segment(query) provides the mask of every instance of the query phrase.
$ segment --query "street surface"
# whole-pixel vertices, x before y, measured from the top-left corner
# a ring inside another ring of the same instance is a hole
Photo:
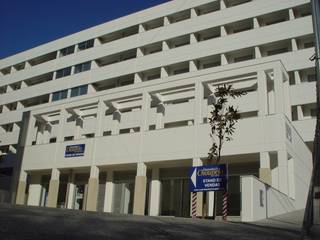
[[[167,217],[149,217],[111,214],[60,209],[53,209],[33,207],[13,206],[0,204],[0,240],[45,240],[49,239],[56,240],[64,239],[71,240],[79,240],[90,239],[97,240],[101,239],[108,240],[142,240],[146,239],[155,240],[173,239],[194,240],[201,239],[210,240],[243,239],[248,240],[253,239],[258,240],[269,239],[290,240],[299,239],[300,233],[300,229],[299,224],[285,220],[263,221],[256,224],[249,224],[237,222],[225,222],[209,220]]]

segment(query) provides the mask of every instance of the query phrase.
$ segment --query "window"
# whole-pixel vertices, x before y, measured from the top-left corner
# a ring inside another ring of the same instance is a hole
[[[52,137],[51,139],[50,137],[49,143],[55,143],[57,141],[56,137]]]
[[[75,66],[75,70],[74,72],[75,74],[78,73],[85,71],[87,71],[91,69],[91,63],[90,61],[88,62],[83,63],[76,65]]]
[[[85,85],[77,87],[71,89],[71,97],[74,97],[87,94],[88,86],[89,85]]]
[[[74,53],[75,46],[74,48],[74,46],[70,46],[65,48],[64,48],[60,50],[60,57],[61,57]]]
[[[56,79],[71,75],[71,67],[66,67],[68,68],[61,69],[56,72]]]
[[[52,98],[53,103],[55,101],[61,100],[67,98],[67,96],[68,90],[61,90],[63,91],[54,92]]]
[[[70,141],[74,140],[74,136],[66,136],[65,138],[64,136],[64,141]]]
[[[80,43],[78,45],[79,52],[80,51],[90,48],[94,46],[94,39],[90,39],[92,40],[88,40]]]

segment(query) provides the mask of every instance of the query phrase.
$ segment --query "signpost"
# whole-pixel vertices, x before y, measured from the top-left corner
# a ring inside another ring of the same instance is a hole
[[[217,165],[210,165],[198,167],[192,167],[190,170],[190,176],[191,182],[190,180],[189,188],[190,192],[196,192],[215,191],[226,190],[227,184],[227,168],[225,164],[221,164]]]
[[[196,217],[196,192],[219,191],[224,191],[225,193],[224,195],[223,214],[224,219],[226,219],[227,209],[227,185],[228,177],[227,166],[224,164],[219,164],[217,165],[211,165],[196,167],[192,167],[189,174],[190,180],[189,187],[189,191],[192,192],[192,202],[191,200],[192,207],[191,214],[192,212],[192,217]]]
[[[70,145],[66,146],[65,153],[65,158],[74,157],[84,156],[85,148],[85,144],[78,144],[76,145]]]

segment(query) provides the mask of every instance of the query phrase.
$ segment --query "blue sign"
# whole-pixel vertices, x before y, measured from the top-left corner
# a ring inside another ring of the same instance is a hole
[[[85,144],[79,144],[75,145],[70,145],[66,146],[65,155],[66,158],[71,157],[75,157],[84,156],[85,148]]]
[[[216,191],[225,190],[227,185],[227,169],[225,164],[220,164],[218,165],[210,165],[198,167],[192,167],[190,170],[190,175],[189,192],[193,192]]]

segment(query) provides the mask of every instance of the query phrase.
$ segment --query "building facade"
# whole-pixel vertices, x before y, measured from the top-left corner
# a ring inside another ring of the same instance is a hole
[[[215,89],[220,84],[232,84],[235,89],[248,91],[247,95],[230,102],[239,108],[241,115],[233,141],[225,143],[222,160],[229,164],[229,214],[245,221],[252,221],[304,208],[312,167],[312,146],[316,115],[315,74],[314,63],[308,60],[315,53],[310,0],[175,0],[68,36],[15,55],[0,60],[0,201],[13,201],[18,204],[146,215],[190,216],[190,199],[188,171],[191,166],[206,165],[208,151],[212,142],[208,120]],[[208,193],[197,193],[197,216],[212,216],[215,194],[220,203],[221,193]],[[218,203],[218,214],[222,211]]]

